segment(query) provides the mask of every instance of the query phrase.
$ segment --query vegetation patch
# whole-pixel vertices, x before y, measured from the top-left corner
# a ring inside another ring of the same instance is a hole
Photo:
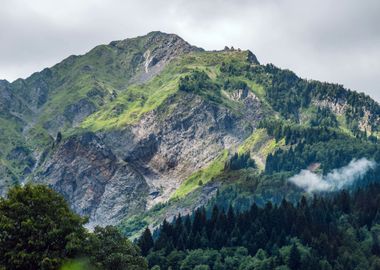
[[[171,198],[180,198],[185,196],[192,191],[199,187],[199,183],[205,184],[212,180],[216,176],[218,175],[224,170],[225,164],[228,158],[228,150],[224,150],[212,163],[205,168],[199,170],[188,177],[173,194]]]

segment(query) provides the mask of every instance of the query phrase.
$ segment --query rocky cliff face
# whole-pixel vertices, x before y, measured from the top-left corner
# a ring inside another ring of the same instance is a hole
[[[90,221],[102,225],[115,223],[121,217],[141,211],[145,209],[146,198],[148,191],[148,186],[143,176],[141,175],[127,163],[115,156],[111,150],[94,133],[85,133],[71,137],[67,140],[56,145],[51,153],[39,168],[38,172],[34,175],[34,182],[47,184],[62,194],[70,203],[73,209],[80,214],[85,215],[90,217]]]
[[[229,110],[206,101],[198,96],[186,93],[178,93],[163,104],[160,108],[147,114],[136,124],[121,130],[106,132],[100,132],[96,135],[92,133],[87,133],[75,136],[55,146],[51,153],[43,163],[34,178],[35,182],[46,183],[64,195],[77,213],[90,216],[90,221],[96,224],[114,223],[125,217],[147,209],[159,202],[166,201],[170,196],[189,175],[205,166],[218,156],[222,150],[235,148],[251,133],[262,116],[260,101],[253,95],[248,95],[240,99],[247,112],[242,116],[236,116]],[[251,123],[249,129],[245,123]],[[168,108],[172,108],[169,115]]]
[[[150,187],[150,195],[147,207],[166,200],[190,174],[204,167],[218,156],[223,149],[234,149],[247,137],[252,133],[262,116],[261,102],[253,95],[248,95],[239,100],[246,113],[242,115],[236,115],[226,108],[211,103],[194,94],[179,93],[168,99],[160,108],[145,115],[137,124],[120,131],[100,134],[107,145],[112,148],[117,155],[130,163],[143,175]]]

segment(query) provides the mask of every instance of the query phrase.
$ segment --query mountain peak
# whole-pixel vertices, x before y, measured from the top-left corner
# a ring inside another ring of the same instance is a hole
[[[140,70],[132,80],[132,82],[138,83],[142,83],[156,75],[173,59],[181,55],[195,51],[203,51],[203,49],[190,44],[177,35],[165,33],[158,31],[153,31],[143,36],[139,36],[134,38],[128,38],[123,40],[111,42],[109,45],[121,51],[130,52],[135,51],[135,55],[136,59],[143,59],[140,63],[142,67]]]
[[[132,38],[128,38],[123,40],[115,41],[111,42],[109,45],[117,47],[121,49],[130,47],[131,46],[135,46],[142,47],[142,49],[155,49],[168,47],[169,48],[174,48],[178,49],[182,52],[199,51],[203,51],[203,49],[192,45],[187,42],[179,36],[175,34],[170,33],[166,33],[159,31],[152,31],[145,35]]]
[[[150,37],[154,36],[165,37],[167,38],[168,37],[176,37],[181,38],[176,34],[172,33],[168,33],[160,31],[152,31],[148,33],[144,36],[152,36]]]
[[[6,80],[0,80],[0,86],[5,86],[9,84],[10,83]]]

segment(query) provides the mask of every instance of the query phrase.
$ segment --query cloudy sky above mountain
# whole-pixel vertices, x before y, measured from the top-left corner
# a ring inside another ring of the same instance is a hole
[[[0,78],[11,81],[19,77],[27,77],[33,72],[55,64],[71,54],[82,54],[99,44],[107,43],[111,41],[145,34],[153,30],[176,33],[194,45],[209,49],[221,49],[226,45],[252,50],[262,63],[273,63],[279,67],[293,70],[301,77],[339,83],[354,90],[365,92],[380,101],[380,31],[379,0],[311,0],[307,1],[301,0],[191,0],[142,0],[131,1],[125,0],[2,0],[0,11]]]

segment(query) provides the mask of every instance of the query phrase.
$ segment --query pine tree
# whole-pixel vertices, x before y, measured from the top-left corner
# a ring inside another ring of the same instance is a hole
[[[56,139],[56,143],[59,144],[61,142],[62,138],[62,133],[59,131],[57,134]]]
[[[231,232],[233,230],[235,223],[235,215],[232,205],[230,205],[227,213],[227,226],[228,232]]]
[[[142,255],[144,256],[148,256],[147,255],[152,248],[153,248],[154,244],[153,238],[151,232],[149,228],[147,227],[138,241],[138,246],[140,247]]]
[[[301,260],[299,251],[295,243],[293,243],[292,248],[291,247],[288,263],[288,265],[291,270],[295,270],[300,269]]]

